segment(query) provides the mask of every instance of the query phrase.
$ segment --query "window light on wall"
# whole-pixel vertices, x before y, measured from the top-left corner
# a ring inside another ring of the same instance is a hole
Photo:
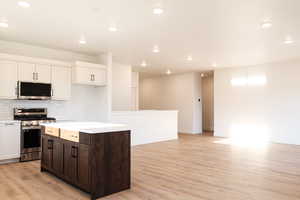
[[[242,77],[232,78],[231,81],[231,85],[234,86],[262,86],[266,85],[267,81],[267,79],[265,75],[262,75],[258,76],[250,76],[246,78],[247,77]]]

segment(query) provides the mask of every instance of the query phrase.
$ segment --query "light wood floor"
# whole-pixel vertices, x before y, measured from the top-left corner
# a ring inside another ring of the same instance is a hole
[[[181,135],[179,140],[145,145],[134,147],[132,153],[132,189],[103,198],[103,200],[185,200],[205,199],[211,200],[300,200],[300,146],[273,144],[265,149],[254,149],[217,143],[222,139],[212,137]],[[0,200],[64,200],[79,199],[88,200],[89,196],[46,173],[39,173],[39,161],[5,165],[0,166]]]

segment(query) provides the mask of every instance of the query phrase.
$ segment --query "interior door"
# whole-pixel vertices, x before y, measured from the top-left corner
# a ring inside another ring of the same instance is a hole
[[[18,79],[19,81],[28,82],[34,82],[35,80],[35,64],[29,63],[18,63]]]
[[[17,97],[17,90],[16,92],[17,87],[17,83],[18,77],[17,78],[18,69],[18,65],[16,62],[4,61],[0,61],[0,71],[1,69],[0,78],[0,85],[4,87],[0,87],[0,98],[7,99],[16,99]]]
[[[36,82],[45,83],[51,83],[51,66],[47,65],[36,65]]]
[[[57,100],[69,100],[71,97],[71,69],[67,67],[54,67],[56,66],[52,67],[52,79],[53,95],[52,99]]]

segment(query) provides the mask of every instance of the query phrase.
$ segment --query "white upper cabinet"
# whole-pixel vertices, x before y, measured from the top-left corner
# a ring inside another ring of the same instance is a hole
[[[36,80],[35,80],[36,82],[45,83],[51,83],[51,66],[47,65],[41,65],[37,64],[36,67],[35,71],[36,73]]]
[[[3,99],[16,99],[17,97],[17,90],[16,92],[17,87],[17,83],[18,79],[17,75],[18,67],[18,63],[10,61],[0,61],[0,98]]]
[[[49,65],[44,65],[20,62],[19,64],[18,71],[18,75],[19,81],[30,82],[49,83],[51,82],[51,66]]]
[[[18,77],[19,81],[28,82],[34,82],[35,80],[35,64],[29,63],[18,63]]]
[[[71,97],[71,68],[69,67],[61,67],[53,66],[52,69],[52,82],[51,80],[53,90],[53,94],[52,99],[55,100],[69,100]]]
[[[73,83],[78,84],[92,85],[99,86],[105,86],[107,83],[107,71],[106,66],[101,65],[99,64],[95,64],[83,62],[76,62],[74,67],[73,68]]]

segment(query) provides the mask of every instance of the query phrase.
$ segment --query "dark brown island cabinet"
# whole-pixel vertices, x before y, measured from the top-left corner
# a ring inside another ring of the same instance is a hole
[[[93,134],[56,129],[43,126],[42,129],[42,148],[41,169],[42,173],[46,171],[62,179],[68,183],[90,194],[92,200],[125,190],[130,189],[130,160],[131,156],[130,149],[130,131],[113,132],[105,133],[93,133]]]

